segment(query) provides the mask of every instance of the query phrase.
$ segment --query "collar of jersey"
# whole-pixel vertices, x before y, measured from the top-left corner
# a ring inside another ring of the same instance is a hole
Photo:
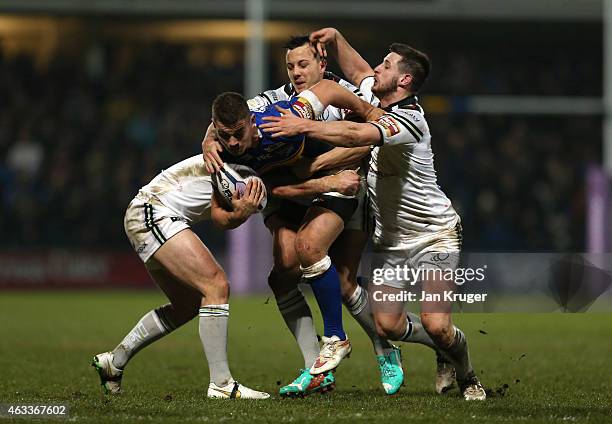
[[[420,109],[420,107],[418,104],[418,99],[416,95],[412,95],[407,97],[389,105],[383,108],[385,111],[389,111],[393,110],[397,108],[412,108],[416,107]]]

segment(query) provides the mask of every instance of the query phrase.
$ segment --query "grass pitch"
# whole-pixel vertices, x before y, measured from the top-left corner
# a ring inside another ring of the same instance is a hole
[[[0,403],[5,405],[42,404],[65,404],[69,406],[71,419],[80,422],[338,422],[434,422],[471,423],[568,421],[597,423],[612,422],[612,374],[610,360],[612,356],[612,314],[459,314],[454,320],[468,335],[473,361],[484,385],[492,390],[486,402],[464,402],[456,389],[442,397],[433,392],[435,362],[433,353],[422,346],[402,345],[407,383],[398,395],[390,397],[384,394],[378,380],[378,370],[369,340],[353,320],[346,314],[345,324],[353,343],[353,354],[337,371],[337,391],[327,395],[314,395],[306,399],[281,399],[277,396],[278,386],[292,380],[301,366],[301,356],[276,307],[274,300],[265,297],[233,298],[231,307],[229,354],[233,376],[246,385],[274,393],[273,399],[266,401],[206,400],[208,372],[199,339],[196,320],[139,353],[128,366],[124,379],[124,395],[114,398],[103,397],[96,372],[89,365],[94,354],[113,348],[144,313],[165,301],[157,292],[91,292],[5,293],[0,294]]]

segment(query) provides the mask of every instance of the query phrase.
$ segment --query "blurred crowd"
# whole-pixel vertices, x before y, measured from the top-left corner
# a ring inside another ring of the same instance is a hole
[[[602,96],[602,64],[599,46],[585,46],[578,52],[568,52],[572,48],[562,43],[546,48],[534,46],[529,50],[522,46],[503,45],[503,49],[479,46],[470,48],[465,47],[447,50],[434,50],[430,53],[433,62],[431,78],[427,86],[428,92],[435,93],[461,95],[517,95],[530,96],[539,95],[562,96]]]
[[[601,117],[592,117],[462,116],[430,115],[429,119],[440,185],[450,196],[462,218],[466,250],[479,251],[531,250],[540,251],[584,251],[586,226],[585,174],[588,165],[601,161]]]
[[[186,46],[151,44],[134,47],[94,46],[77,58],[58,55],[42,69],[26,56],[7,59],[0,54],[0,226],[3,247],[46,246],[129,247],[123,233],[122,217],[127,204],[137,191],[164,167],[201,151],[199,142],[210,119],[210,104],[215,95],[225,90],[242,91],[243,64],[229,60],[194,60],[193,53]],[[509,250],[584,250],[584,169],[587,163],[600,160],[601,117],[537,117],[450,115],[429,114],[440,183],[453,200],[463,217],[466,249]],[[478,56],[454,54],[438,63],[427,90],[437,94],[506,94],[601,95],[601,83],[597,65],[586,61],[575,65],[551,62],[552,74],[545,67],[526,78],[521,64],[493,62],[480,68]],[[213,244],[223,242],[223,235],[209,231],[205,240]],[[581,78],[584,84],[573,84],[572,78]],[[275,86],[281,84],[278,74]]]
[[[136,48],[129,52],[129,61],[122,61],[125,51],[97,52],[94,48],[84,60],[76,61],[59,56],[43,71],[36,71],[31,58],[21,57],[0,63],[0,97],[3,103],[0,116],[0,191],[2,204],[0,222],[3,245],[63,245],[112,246],[126,244],[122,222],[125,208],[138,189],[165,167],[201,151],[199,143],[210,118],[210,105],[217,92],[225,90],[241,91],[242,68],[228,67],[221,68],[188,66],[184,50],[175,46],[156,45]]]

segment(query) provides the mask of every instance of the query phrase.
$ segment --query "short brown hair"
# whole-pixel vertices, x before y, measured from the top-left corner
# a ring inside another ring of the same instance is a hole
[[[236,124],[236,123],[249,117],[250,113],[247,103],[243,96],[241,94],[233,92],[224,92],[216,97],[212,105],[212,119],[228,127]]]
[[[403,72],[410,73],[412,76],[411,88],[414,93],[418,92],[426,80],[429,74],[431,65],[428,56],[424,53],[408,45],[400,43],[392,43],[388,50],[399,55],[403,58],[399,63],[400,69]]]
[[[311,48],[311,50],[315,59],[319,60],[321,59],[319,55],[318,51],[310,41],[309,39],[309,35],[292,35],[287,41],[283,47],[290,51],[308,44]]]

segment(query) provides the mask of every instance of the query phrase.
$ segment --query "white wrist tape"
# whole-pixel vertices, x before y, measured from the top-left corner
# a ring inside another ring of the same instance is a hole
[[[314,116],[315,117],[311,118],[315,120],[320,119],[325,109],[324,105],[323,105],[319,99],[311,90],[306,90],[302,92],[296,97],[303,98],[309,102],[313,110]]]

